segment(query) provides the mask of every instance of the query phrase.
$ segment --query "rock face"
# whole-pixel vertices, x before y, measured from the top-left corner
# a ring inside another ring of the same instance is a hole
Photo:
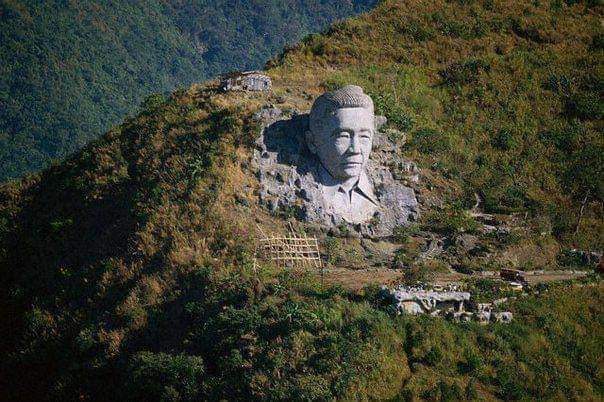
[[[317,223],[327,228],[340,228],[344,227],[365,237],[377,238],[390,236],[395,227],[408,224],[419,217],[419,209],[414,189],[402,183],[406,179],[412,183],[418,180],[418,169],[411,162],[403,160],[398,146],[377,130],[378,122],[384,123],[384,118],[373,118],[373,106],[371,102],[371,107],[357,106],[341,108],[331,114],[327,113],[329,121],[311,124],[311,116],[306,114],[284,119],[278,109],[268,109],[260,112],[257,116],[266,125],[257,141],[252,164],[260,182],[260,202],[274,212],[280,211],[292,214],[304,221]],[[355,87],[351,96],[356,96],[361,88]],[[370,127],[371,133],[364,134]],[[332,132],[338,135],[327,135]]]

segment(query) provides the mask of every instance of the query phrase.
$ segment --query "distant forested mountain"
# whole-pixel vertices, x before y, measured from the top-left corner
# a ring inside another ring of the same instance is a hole
[[[319,30],[334,20],[369,9],[377,0],[297,0],[284,2],[275,0],[121,0],[117,1],[63,0],[1,0],[0,5],[0,182],[45,167],[54,159],[63,158],[122,119],[125,114],[132,112],[144,97],[151,93],[169,91],[229,70],[259,67],[272,55],[308,32]]]

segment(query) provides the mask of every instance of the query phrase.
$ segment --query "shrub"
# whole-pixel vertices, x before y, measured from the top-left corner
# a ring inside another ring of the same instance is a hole
[[[416,223],[412,225],[405,225],[407,226],[400,225],[395,227],[393,231],[393,237],[396,242],[403,244],[407,244],[410,240],[411,236],[418,234],[419,227]]]
[[[375,105],[377,111],[384,114],[388,118],[388,123],[393,125],[403,131],[409,131],[413,126],[413,120],[410,114],[406,112],[400,104],[396,102],[393,95],[388,92],[372,94],[371,95],[374,101]]]
[[[154,113],[156,113],[161,106],[166,103],[167,99],[164,95],[159,93],[154,93],[156,94],[151,94],[145,97],[141,103],[139,107],[142,112],[147,115],[151,115]]]
[[[327,264],[334,266],[339,264],[343,261],[342,254],[342,249],[341,240],[335,237],[326,237],[324,244],[325,250],[325,254],[327,258]]]
[[[461,233],[475,233],[478,228],[478,222],[465,211],[454,207],[450,207],[439,211],[433,211],[426,214],[424,218],[424,224],[427,230],[431,230],[446,235],[453,235]]]
[[[417,257],[416,253],[411,252],[402,248],[396,251],[394,255],[393,264],[394,268],[403,268],[408,269],[413,263]]]
[[[592,37],[591,46],[594,50],[603,50],[604,48],[604,34],[600,33],[598,33]]]
[[[441,33],[448,36],[469,40],[483,36],[487,31],[485,24],[481,24],[474,21],[473,20],[467,21],[450,18],[446,18],[441,12],[436,12],[431,15],[432,22],[435,23]]]
[[[203,394],[200,386],[202,382],[204,371],[204,364],[202,359],[196,356],[174,355],[163,353],[140,352],[132,357],[129,369],[129,387],[132,393],[131,397],[135,400],[180,401],[194,401],[203,399]]]
[[[496,135],[494,135],[491,142],[493,147],[501,150],[506,151],[510,150],[518,146],[518,143],[513,133],[509,130],[504,129],[499,131]]]
[[[413,132],[411,143],[413,146],[421,152],[429,154],[447,151],[451,146],[451,140],[447,135],[430,128],[423,128]]]
[[[481,73],[490,71],[490,65],[484,60],[473,59],[462,63],[454,63],[439,72],[444,84],[449,85],[463,85],[472,83],[478,80]]]
[[[414,40],[418,42],[422,42],[433,38],[435,34],[435,30],[431,27],[426,25],[421,22],[417,21],[410,21],[400,29],[405,34],[410,35]]]
[[[561,250],[557,257],[557,262],[562,266],[572,268],[582,268],[593,267],[597,262],[596,258],[591,256],[586,252],[574,251],[569,249]]]
[[[413,262],[410,262],[408,267],[404,269],[403,276],[403,281],[408,284],[414,284],[428,281],[433,274],[433,270],[428,263],[421,262],[417,263]]]
[[[598,94],[591,92],[585,92],[577,94],[571,96],[566,99],[565,108],[565,112],[568,117],[581,119],[584,120],[597,120],[601,119],[604,113],[604,103]]]
[[[484,364],[481,357],[477,354],[468,352],[463,360],[458,363],[457,367],[460,374],[471,374],[477,372]]]

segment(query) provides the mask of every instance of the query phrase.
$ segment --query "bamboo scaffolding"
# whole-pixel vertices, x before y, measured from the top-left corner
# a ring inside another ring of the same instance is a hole
[[[289,225],[290,231],[290,236],[268,236],[259,228],[264,238],[260,239],[259,243],[256,247],[256,257],[274,262],[278,265],[284,267],[302,267],[304,268],[309,267],[322,269],[322,264],[317,239],[296,233],[290,221]]]

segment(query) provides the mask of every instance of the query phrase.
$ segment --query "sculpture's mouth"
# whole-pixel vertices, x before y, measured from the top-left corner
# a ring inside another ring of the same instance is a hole
[[[362,164],[362,162],[356,161],[345,161],[340,164],[343,166],[348,167],[352,167],[357,166]]]

